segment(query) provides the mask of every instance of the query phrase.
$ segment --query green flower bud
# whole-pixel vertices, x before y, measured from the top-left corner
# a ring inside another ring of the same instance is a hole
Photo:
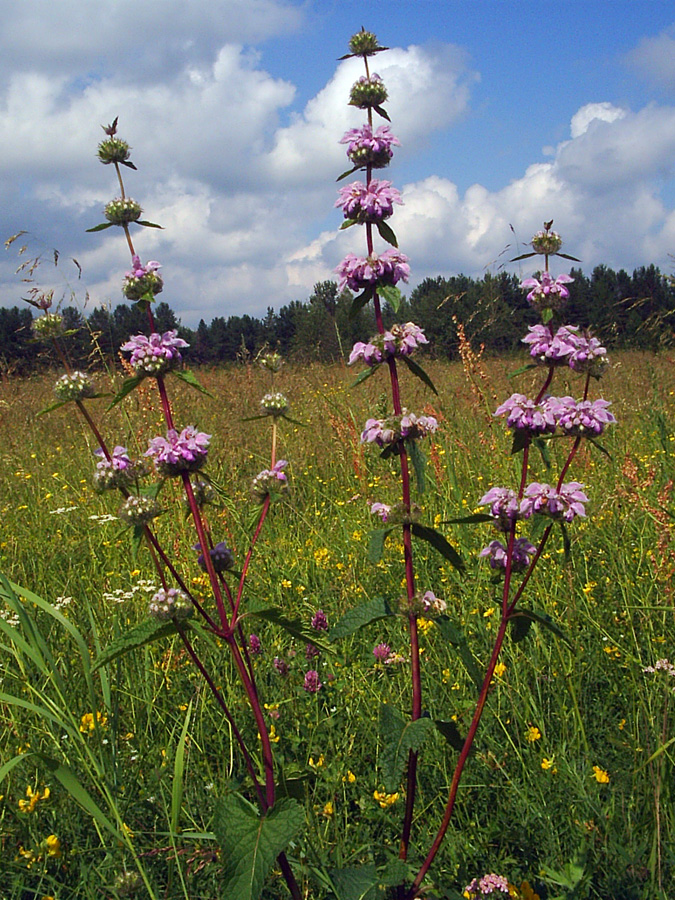
[[[54,386],[54,392],[57,398],[62,401],[69,401],[80,400],[92,397],[95,393],[95,389],[91,380],[87,374],[80,371],[75,371],[70,374],[65,374],[58,379]]]
[[[264,396],[260,402],[261,412],[265,415],[276,417],[283,415],[288,411],[289,406],[287,398],[282,393],[269,393]]]
[[[380,106],[387,100],[388,94],[386,88],[379,75],[374,73],[369,77],[363,76],[353,85],[351,90],[349,104],[359,108],[364,109]]]
[[[142,210],[141,206],[133,199],[125,197],[126,198],[115,198],[106,205],[104,212],[106,218],[111,224],[122,226],[138,220],[141,216]]]
[[[130,148],[127,142],[110,136],[109,138],[101,142],[98,147],[98,155],[99,159],[102,163],[107,165],[113,163],[124,163],[129,159],[130,153]]]
[[[153,497],[132,495],[127,498],[125,502],[118,512],[118,517],[124,522],[129,525],[136,526],[143,526],[160,514],[161,510],[156,500]]]
[[[260,365],[274,373],[278,373],[282,366],[283,360],[280,354],[276,352],[267,352],[260,357]]]
[[[560,235],[556,232],[548,230],[543,230],[535,234],[531,243],[534,251],[539,254],[550,255],[556,254],[560,249],[563,243]]]
[[[51,340],[61,335],[64,329],[62,315],[46,313],[43,315],[33,320],[32,325],[33,334],[35,338],[47,341]]]
[[[349,42],[350,53],[354,55],[370,56],[379,50],[385,48],[380,48],[375,34],[362,29],[361,31],[353,35]]]

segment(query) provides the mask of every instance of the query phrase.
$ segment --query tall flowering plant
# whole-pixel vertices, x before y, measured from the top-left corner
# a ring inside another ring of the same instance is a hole
[[[616,423],[606,400],[589,398],[591,381],[599,378],[609,362],[601,341],[563,319],[572,276],[564,273],[554,277],[548,268],[551,257],[575,258],[561,252],[562,241],[549,222],[532,239],[532,249],[516,259],[543,257],[544,267],[538,278],[527,278],[520,284],[541,321],[523,338],[533,360],[528,368],[541,368],[545,378],[533,398],[516,392],[496,409],[494,416],[504,417],[513,437],[512,453],[521,457],[521,475],[517,485],[493,486],[477,502],[488,511],[453,521],[465,524],[491,523],[497,534],[480,553],[501,586],[500,623],[468,732],[464,737],[446,723],[437,723],[441,733],[459,752],[441,824],[411,883],[400,883],[391,896],[412,900],[424,893],[425,878],[442,844],[455,807],[458,787],[481,720],[508,628],[516,641],[525,637],[533,622],[553,629],[550,619],[523,606],[523,594],[555,528],[559,530],[567,553],[570,546],[568,531],[578,517],[584,517],[589,498],[582,483],[568,479],[568,473],[583,441],[595,444],[608,426]],[[423,488],[423,458],[417,442],[437,430],[436,419],[408,411],[402,405],[398,367],[403,363],[435,391],[429,378],[411,355],[428,341],[419,327],[410,322],[385,329],[381,303],[386,302],[396,312],[401,298],[396,285],[409,279],[409,259],[399,251],[396,237],[387,221],[402,198],[390,182],[374,178],[374,172],[388,165],[399,142],[386,125],[374,128],[374,116],[389,118],[383,107],[388,95],[380,76],[370,72],[369,59],[383,50],[374,34],[362,30],[351,39],[349,56],[362,57],[366,72],[353,86],[349,103],[367,111],[367,122],[360,128],[350,129],[342,139],[353,167],[341,179],[359,171],[363,179],[340,189],[337,204],[346,216],[342,228],[360,225],[365,231],[366,256],[348,254],[336,269],[342,287],[355,291],[354,311],[372,301],[378,334],[354,345],[349,362],[368,366],[359,381],[385,365],[388,371],[393,410],[388,417],[368,419],[360,440],[381,448],[381,457],[397,456],[400,462],[401,498],[394,505],[377,500],[370,509],[385,525],[375,542],[380,548],[393,527],[401,527],[404,551],[405,595],[397,604],[369,603],[349,619],[362,624],[402,611],[410,639],[411,699],[409,720],[383,705],[380,726],[384,761],[399,760],[388,772],[391,790],[405,766],[406,804],[400,836],[399,859],[408,859],[415,802],[418,758],[434,724],[424,715],[418,632],[419,619],[433,617],[452,641],[453,630],[446,613],[447,604],[428,590],[421,595],[416,581],[412,538],[426,540],[460,570],[464,567],[450,543],[435,530],[421,524],[416,506],[411,499],[410,462],[418,475],[418,488]],[[547,468],[550,464],[547,444],[553,437],[567,440],[567,452],[557,477],[546,483],[532,480],[533,452],[539,450]],[[491,874],[466,886],[465,896],[496,892],[519,897],[518,890],[501,876]],[[579,375],[582,385],[579,397],[551,395],[550,390],[556,371],[562,367]],[[332,634],[338,638],[351,629],[339,622]],[[375,234],[391,247],[376,251]],[[528,527],[538,519],[544,523],[543,531],[534,527],[528,537]],[[389,752],[392,746],[407,751],[405,763],[399,751]]]

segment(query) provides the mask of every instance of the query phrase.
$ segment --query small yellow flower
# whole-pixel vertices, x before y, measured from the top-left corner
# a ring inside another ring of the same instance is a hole
[[[553,774],[557,773],[557,768],[555,764],[555,757],[547,758],[543,756],[541,763],[541,768],[544,770],[550,770]]]
[[[496,677],[502,677],[506,670],[506,666],[502,661],[495,666],[494,673]]]
[[[61,857],[61,843],[59,838],[55,834],[50,834],[45,841],[48,856],[53,857]]]
[[[325,759],[322,753],[315,762],[312,756],[309,759],[309,763],[310,767],[315,768],[322,768],[325,764]]]
[[[386,809],[397,801],[399,797],[399,793],[398,792],[391,794],[385,792],[381,792],[376,790],[373,794],[374,799],[376,800],[382,809]]]
[[[19,799],[18,804],[20,811],[28,814],[34,811],[38,803],[42,800],[48,799],[50,795],[50,788],[46,786],[41,794],[39,790],[34,791],[29,784],[26,789],[26,797],[29,799]]]
[[[82,715],[79,729],[81,733],[88,735],[93,734],[97,727],[102,728],[106,726],[108,721],[107,716],[99,711],[97,711],[94,717],[94,713],[87,713]]]
[[[417,626],[418,630],[423,636],[427,635],[429,631],[435,627],[435,624],[432,620],[424,618],[417,618]]]
[[[618,726],[619,730],[624,730],[625,725],[626,723],[626,719],[624,718],[622,718]]]
[[[535,726],[529,726],[525,736],[528,742],[533,743],[541,739],[541,733],[539,729]]]
[[[609,783],[610,777],[607,771],[598,766],[593,766],[593,773],[592,777],[594,777],[598,783],[603,784]]]
[[[269,734],[269,738],[272,743],[276,743],[280,741],[280,736],[276,733],[276,729],[274,724],[272,724],[270,730]]]
[[[281,586],[286,589],[288,589],[292,587],[292,582],[284,577],[281,582]]]
[[[332,817],[334,813],[334,806],[332,801],[328,801],[324,806],[322,811],[322,815],[328,818]]]
[[[356,777],[352,771],[348,770],[346,775],[341,778],[343,782],[352,784],[356,781]]]

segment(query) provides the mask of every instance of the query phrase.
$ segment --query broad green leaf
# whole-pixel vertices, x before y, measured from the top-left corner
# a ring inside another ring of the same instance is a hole
[[[375,371],[379,368],[379,364],[375,366],[370,366],[361,372],[354,382],[351,387],[354,388],[361,384],[367,379],[373,375]]]
[[[250,615],[265,620],[282,628],[293,637],[302,642],[310,643],[320,649],[329,653],[335,652],[328,644],[317,637],[317,632],[301,620],[294,618],[289,618],[280,607],[265,607],[252,604],[246,610],[245,615]]]
[[[24,759],[33,755],[30,753],[23,754],[20,754],[8,760],[0,769],[0,784],[4,779],[17,765]]]
[[[419,447],[415,440],[405,440],[405,446],[412,463],[416,478],[417,488],[419,494],[424,494],[426,487],[426,457]]]
[[[123,841],[123,836],[118,828],[113,824],[70,768],[64,764],[40,753],[36,754],[55,777],[87,814],[91,816],[96,822],[110,833],[118,840]]]
[[[398,248],[398,244],[396,236],[394,232],[387,222],[383,220],[377,221],[377,227],[380,237],[387,242],[397,248]]]
[[[410,357],[404,356],[399,358],[405,364],[412,374],[419,378],[435,395],[439,394],[431,379],[423,368],[415,361]]]
[[[382,766],[385,789],[389,792],[393,792],[398,789],[408,758],[410,751],[417,752],[429,736],[434,730],[434,723],[429,717],[420,718],[414,721],[404,720],[390,704],[382,703],[380,710],[380,732],[383,744],[380,760]]]
[[[465,566],[459,554],[446,539],[446,538],[434,529],[414,522],[411,526],[412,534],[418,538],[424,540],[432,546],[460,572],[464,572]]]
[[[529,446],[531,439],[530,435],[527,431],[516,429],[513,433],[513,440],[511,450],[511,455],[514,455],[522,451],[527,446]]]
[[[93,664],[93,671],[150,643],[178,633],[178,628],[173,621],[163,622],[152,618],[148,618],[126,632],[119,638],[111,643],[97,658]],[[183,623],[182,627],[192,627],[187,623]]]
[[[330,629],[329,640],[334,642],[354,633],[364,626],[391,616],[397,614],[384,598],[376,598],[350,610]]]
[[[184,782],[185,753],[188,730],[192,713],[192,701],[189,702],[175,755],[172,787],[170,827],[173,834],[177,834],[179,830],[180,813],[182,805]]]
[[[452,621],[448,616],[443,615],[436,618],[435,621],[445,639],[449,641],[457,651],[464,665],[466,670],[479,692],[481,691],[483,682],[483,677],[478,669],[465,637],[460,627],[456,625]]]
[[[392,526],[388,528],[380,528],[372,530],[369,534],[368,547],[368,558],[371,563],[375,565],[381,561],[384,549],[384,545],[388,536],[395,530]]]
[[[86,234],[87,233],[97,232],[112,227],[113,223],[107,222],[93,227],[86,230]]]
[[[376,113],[388,121],[391,121],[390,117],[383,107],[379,106],[374,106],[373,108]]]
[[[0,702],[13,706],[19,707],[33,713],[37,719],[45,718],[54,724],[65,732],[68,732],[68,725],[64,719],[49,709],[43,706],[39,706],[31,702],[15,696],[2,692],[0,695]]]
[[[391,887],[401,885],[413,880],[416,870],[410,863],[393,856],[387,861],[386,865],[378,870],[378,880],[381,885]]]
[[[392,285],[385,285],[377,288],[377,294],[391,307],[394,313],[397,313],[400,307],[401,299],[401,293],[399,289]]]
[[[509,620],[511,632],[511,638],[514,643],[518,643],[524,640],[527,636],[530,630],[532,623],[532,619],[526,616],[513,615]]]
[[[378,878],[375,864],[367,864],[360,866],[354,866],[341,869],[329,869],[329,874],[334,887],[338,900],[375,900],[382,895],[378,887]]]
[[[266,878],[276,859],[304,825],[304,811],[298,803],[288,798],[279,799],[271,809],[261,816],[251,804],[238,794],[231,793],[218,801],[214,818],[214,830],[222,851],[223,878],[220,896],[241,900],[257,900],[261,897]]]
[[[539,451],[543,462],[546,469],[551,469],[551,462],[550,455],[548,451],[548,447],[546,442],[541,438],[535,438],[533,442],[536,447]]]
[[[118,404],[130,393],[138,386],[143,379],[144,375],[136,375],[125,379],[121,388],[109,406],[108,411],[115,407]]]
[[[571,649],[573,645],[568,637],[564,632],[552,619],[547,613],[517,608],[509,617],[509,621],[520,618],[525,618],[548,630],[565,643]]]
[[[136,223],[141,226],[154,228],[157,229],[163,229],[163,226],[144,220],[137,220]]]
[[[464,746],[465,740],[460,733],[456,723],[452,720],[445,720],[435,719],[434,722],[435,727],[449,745],[454,749],[458,751],[462,750]]]
[[[473,524],[484,523],[489,521],[491,522],[495,520],[489,513],[477,513],[469,516],[442,521],[440,524]]]
[[[539,367],[534,363],[528,364],[523,366],[512,372],[507,376],[510,379],[516,377],[530,370]]]
[[[344,230],[358,223],[356,219],[346,219],[341,225],[339,230]]]
[[[175,369],[170,372],[171,375],[179,379],[189,386],[210,397],[213,397],[199,382],[194,373],[190,370]]]
[[[350,319],[355,318],[361,308],[365,306],[374,296],[374,286],[369,286],[360,294],[353,298],[348,315]]]

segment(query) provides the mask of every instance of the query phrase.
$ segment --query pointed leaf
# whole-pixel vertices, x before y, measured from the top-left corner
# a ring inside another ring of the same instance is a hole
[[[406,440],[405,445],[414,468],[416,479],[417,489],[420,494],[424,494],[426,487],[426,457],[419,447],[415,440]]]
[[[92,667],[94,671],[118,658],[126,655],[150,643],[178,633],[178,628],[173,621],[164,622],[149,618],[132,628],[110,644],[95,660]],[[192,627],[183,623],[182,627]]]
[[[251,615],[269,622],[282,628],[293,637],[304,643],[310,643],[320,649],[329,653],[336,652],[327,643],[319,638],[316,631],[299,619],[289,618],[280,607],[257,607],[251,603],[251,608],[247,608],[245,615]]]
[[[345,230],[350,227],[358,223],[356,219],[346,219],[341,225],[339,230]]]
[[[175,755],[171,797],[171,807],[170,826],[172,834],[177,834],[179,827],[180,815],[182,804],[184,785],[185,755],[188,729],[191,719],[193,702],[190,701],[185,717]]]
[[[532,258],[538,254],[532,251],[518,256],[510,260],[511,262],[523,260],[528,258]]]
[[[374,286],[369,286],[359,295],[353,298],[348,315],[350,319],[355,318],[360,309],[366,305],[373,298],[374,292]]]
[[[568,260],[576,262],[581,262],[581,260],[568,254],[562,253],[563,252],[559,252],[555,254],[552,254]]]
[[[350,169],[342,173],[336,180],[337,181],[343,180],[344,178],[348,177],[361,168],[360,166],[355,166]]]
[[[381,561],[384,549],[384,545],[388,536],[395,530],[392,526],[388,528],[381,528],[372,530],[369,534],[368,551],[368,558],[371,563],[375,565]]]
[[[541,438],[535,438],[533,442],[536,447],[539,451],[543,462],[546,469],[551,469],[551,462],[550,455],[548,451],[548,447],[546,442]]]
[[[381,238],[387,242],[397,248],[398,248],[398,244],[396,236],[394,232],[387,222],[383,220],[377,221],[377,228]]]
[[[532,619],[526,616],[513,615],[509,620],[511,631],[511,638],[514,643],[518,643],[525,639],[529,632],[532,624]]]
[[[43,409],[39,411],[36,415],[36,417],[40,417],[45,415],[67,404],[67,403],[71,401],[58,401]]]
[[[509,379],[517,376],[533,369],[538,368],[538,366],[534,363],[530,364],[524,365],[519,368],[511,373],[507,376]]]
[[[384,598],[376,598],[350,610],[330,629],[329,638],[331,643],[350,635],[367,625],[392,616],[397,613]]]
[[[138,170],[137,169],[136,165],[132,162],[128,160],[120,160],[120,163],[125,166],[134,170]]]
[[[511,615],[509,620],[522,617],[526,618],[551,632],[569,647],[573,647],[572,643],[568,637],[564,632],[553,620],[550,616],[546,613],[523,609],[516,609]]]
[[[63,787],[86,813],[92,817],[96,822],[121,842],[124,838],[120,831],[109,819],[88,791],[81,783],[73,771],[67,766],[41,753],[37,753],[36,755],[50,771]]]
[[[121,388],[109,406],[108,411],[115,407],[117,405],[130,393],[138,386],[143,379],[144,375],[136,375],[125,379]]]
[[[238,794],[231,793],[218,801],[214,818],[214,830],[222,851],[223,877],[220,895],[238,900],[257,900],[261,897],[266,878],[276,859],[300,830],[304,822],[304,811],[297,802],[288,798],[279,799],[262,817],[251,804]]]
[[[86,233],[96,232],[104,230],[113,226],[113,223],[109,222],[105,222],[93,227],[86,230]]]
[[[446,538],[434,529],[413,522],[411,529],[413,535],[427,542],[432,546],[457,569],[461,572],[464,572],[465,566],[459,554],[446,539]]]
[[[144,220],[137,220],[136,223],[141,226],[154,228],[157,229],[163,229],[163,226]]]
[[[479,671],[462,630],[447,615],[442,615],[434,619],[443,637],[451,643],[456,650],[462,661],[469,676],[474,683],[478,691],[481,692],[483,681],[483,676]]]
[[[477,513],[469,516],[448,520],[444,520],[439,524],[475,524],[489,522],[494,522],[494,517],[487,513]]]
[[[361,372],[352,385],[352,389],[364,382],[367,378],[371,377],[379,366],[380,365],[370,366],[366,369]]]
[[[511,450],[511,455],[514,455],[522,451],[527,446],[529,446],[531,439],[530,435],[527,431],[516,429],[513,433],[513,440]]]
[[[379,106],[374,106],[373,108],[375,112],[383,118],[390,122],[391,121],[390,117],[383,107]]]
[[[464,746],[465,740],[461,735],[455,721],[451,720],[442,720],[436,719],[434,722],[435,727],[448,744],[454,749],[458,751],[462,750]]]
[[[437,396],[438,392],[429,376],[421,366],[410,357],[404,356],[399,358],[414,375],[422,381]]]
[[[210,397],[214,397],[199,382],[196,376],[191,370],[185,369],[186,370],[175,369],[170,372],[171,375],[179,379],[189,386]]]
[[[554,314],[552,309],[546,308],[542,310],[541,314],[542,324],[546,324],[552,320]]]
[[[378,886],[378,878],[375,864],[365,864],[360,866],[354,866],[341,869],[330,869],[329,874],[337,896],[337,900],[377,900],[381,895]]]
[[[399,289],[391,284],[378,287],[377,291],[378,295],[391,307],[394,313],[398,313],[401,301],[401,293]]]
[[[612,459],[611,455],[594,437],[587,436],[586,439],[588,441],[609,459]]]
[[[391,704],[382,704],[380,710],[380,733],[382,738],[383,746],[380,758],[383,772],[383,779],[386,790],[391,793],[398,789],[408,758],[410,751],[417,752],[434,730],[434,723],[430,718],[424,717],[414,721],[404,720]]]

